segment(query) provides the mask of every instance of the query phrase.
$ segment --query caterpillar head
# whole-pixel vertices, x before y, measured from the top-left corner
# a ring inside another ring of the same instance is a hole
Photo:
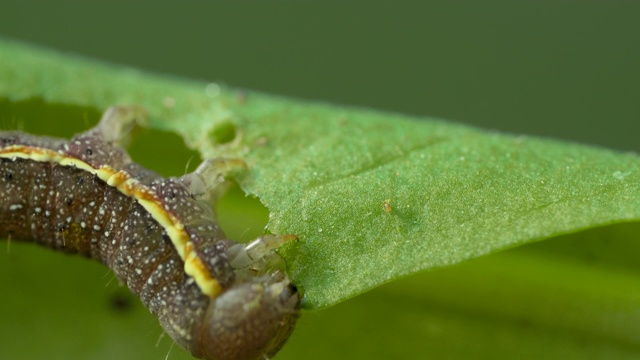
[[[263,359],[265,355],[269,357],[280,349],[292,331],[298,316],[299,293],[287,280],[273,282],[266,277],[261,277],[249,282],[242,283],[235,285],[216,298],[211,301],[197,334],[195,334],[196,343],[192,353],[205,359],[226,360]]]

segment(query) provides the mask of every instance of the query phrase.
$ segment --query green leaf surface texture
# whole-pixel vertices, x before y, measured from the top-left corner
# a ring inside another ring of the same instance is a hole
[[[147,74],[139,70],[113,66],[6,41],[0,43],[0,96],[15,104],[38,98],[46,104],[63,104],[101,111],[112,105],[131,104],[143,106],[149,113],[148,127],[180,134],[189,148],[197,150],[203,158],[225,157],[244,160],[249,168],[231,175],[245,194],[255,197],[269,210],[267,231],[278,234],[297,234],[299,241],[280,248],[293,282],[304,291],[303,309],[310,310],[339,305],[321,312],[305,312],[296,333],[279,358],[342,358],[365,354],[369,358],[413,358],[427,354],[434,358],[463,358],[470,353],[489,359],[506,352],[513,358],[637,358],[640,354],[640,274],[637,244],[640,214],[640,156],[559,141],[491,132],[440,120],[290,99],[228,88],[222,85]],[[343,304],[339,303],[383,284],[419,272],[413,276],[382,287]],[[352,343],[347,334],[366,333],[368,341]],[[323,337],[336,346],[323,350]]]

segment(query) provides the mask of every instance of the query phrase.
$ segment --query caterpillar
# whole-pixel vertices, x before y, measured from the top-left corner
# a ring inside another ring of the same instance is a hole
[[[98,125],[68,140],[32,135],[15,131],[0,131],[0,238],[32,242],[69,253],[76,253],[101,261],[157,316],[162,327],[177,343],[199,358],[217,360],[263,359],[273,356],[286,341],[293,329],[299,314],[300,294],[285,274],[283,261],[273,250],[297,237],[293,235],[264,235],[246,245],[227,239],[218,225],[209,199],[225,172],[225,160],[206,160],[193,172],[178,178],[164,178],[132,161],[123,146],[140,117],[139,109],[128,107],[112,107],[104,113]]]

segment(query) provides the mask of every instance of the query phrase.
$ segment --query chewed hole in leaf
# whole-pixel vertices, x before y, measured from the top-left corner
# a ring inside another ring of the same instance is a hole
[[[22,101],[14,101],[4,98],[0,98],[0,130],[16,130],[38,135],[43,135],[68,139],[75,134],[89,129],[97,124],[102,115],[102,111],[95,108],[53,103],[49,103],[39,98],[33,98]],[[134,161],[164,176],[180,176],[195,169],[202,161],[198,152],[187,148],[182,137],[172,132],[146,128],[136,128],[133,138],[127,149]]]
[[[181,176],[187,173],[194,171],[202,161],[199,153],[186,147],[184,140],[178,135],[172,132],[144,128],[138,131],[128,148],[129,153],[135,162],[139,163],[146,168],[153,170],[164,176]]]
[[[246,242],[254,239],[263,234],[269,217],[268,211],[257,197],[246,196],[236,183],[231,181],[226,183],[227,189],[217,202],[215,210],[219,223],[225,234],[229,238],[238,241]]]
[[[0,129],[5,130],[15,130],[22,131],[37,135],[42,135],[65,138],[70,138],[74,134],[89,128],[96,124],[101,115],[101,111],[95,108],[55,103],[49,103],[39,98],[32,98],[20,101],[12,101],[6,98],[0,98]]]
[[[231,122],[222,122],[215,125],[215,127],[209,132],[208,136],[212,143],[217,145],[231,143],[236,137],[236,126]]]

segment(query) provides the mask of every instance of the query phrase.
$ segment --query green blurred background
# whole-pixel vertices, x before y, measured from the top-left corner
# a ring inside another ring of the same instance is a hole
[[[626,151],[640,151],[640,1],[441,1],[403,3],[379,1],[319,4],[277,1],[236,4],[199,1],[160,2],[54,2],[41,0],[28,2],[4,2],[0,14],[0,36],[158,72],[316,101],[324,101],[451,120],[498,131],[566,139]],[[129,296],[104,269],[81,259],[51,256],[56,265],[39,263],[29,250],[12,244],[8,256],[14,264],[3,269],[0,286],[15,278],[25,283],[24,288],[4,288],[14,296],[2,306],[7,326],[0,328],[0,355],[17,359],[17,350],[26,358],[163,358],[171,343],[165,338],[151,356],[145,350],[152,347],[161,332],[154,319],[142,312],[128,313]],[[383,344],[402,329],[411,311],[394,313],[394,302],[405,300],[401,282],[324,311],[306,314],[281,358],[329,358],[343,353],[344,358],[387,358],[411,353],[373,346],[353,346],[348,336],[384,323],[372,343]],[[17,304],[36,295],[43,285],[23,270],[27,267],[45,275],[56,266],[58,292],[41,294],[41,308],[19,308]],[[87,322],[105,324],[101,339],[90,337],[96,330],[82,322],[63,324],[49,312],[58,308],[84,316]],[[484,328],[467,329],[458,333],[443,334],[424,346],[423,353],[439,346],[448,351],[441,338],[455,343],[455,337],[478,336],[480,343]],[[74,282],[79,272],[98,283],[98,289],[85,289]],[[102,305],[79,301],[67,294],[90,292]],[[67,345],[40,341],[56,331],[68,338]],[[492,359],[500,350],[513,351],[518,345],[505,340],[495,351],[483,354]],[[409,343],[423,343],[411,329],[400,334]],[[335,321],[348,314],[360,319],[344,325]],[[116,335],[132,336],[144,333],[127,345]],[[32,319],[36,324],[6,320],[10,316]],[[189,356],[174,348],[171,360]],[[427,331],[438,333],[436,315]],[[457,324],[458,315],[453,311],[446,321]],[[450,357],[465,359],[467,348]],[[375,303],[373,308],[364,308],[357,301]],[[135,316],[137,325],[122,325]],[[562,345],[556,357],[564,357]],[[529,353],[529,359],[542,355]]]
[[[502,131],[567,139],[624,150],[640,150],[637,139],[640,121],[640,3],[636,1],[437,1],[405,3],[376,1],[320,4],[275,1],[235,4],[202,1],[158,2],[55,2],[54,1],[4,2],[0,14],[0,35],[75,53],[150,70],[300,98],[363,106],[423,116],[433,116]]]

